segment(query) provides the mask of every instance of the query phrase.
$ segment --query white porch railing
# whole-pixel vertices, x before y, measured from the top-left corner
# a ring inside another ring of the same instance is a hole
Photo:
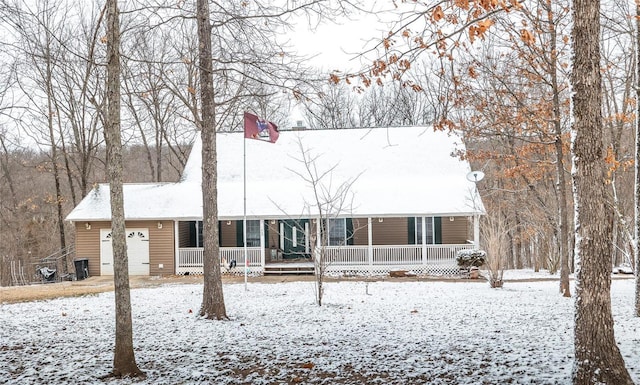
[[[326,248],[327,258],[327,271],[334,272],[370,273],[384,273],[398,269],[409,270],[419,273],[439,275],[454,274],[458,273],[459,269],[455,258],[459,250],[473,248],[474,244],[459,244],[455,245],[425,245],[423,254],[423,245],[406,245],[372,246],[369,254],[369,246],[331,246]]]
[[[423,245],[360,246],[330,246],[326,248],[327,265],[326,270],[330,272],[371,273],[387,273],[392,270],[402,269],[409,270],[422,274],[432,274],[437,275],[456,274],[459,270],[455,258],[458,250],[473,248],[473,244],[460,244],[456,245],[425,245],[423,254]],[[176,274],[203,274],[202,259],[203,248],[179,248],[179,253]],[[240,247],[221,247],[220,252],[222,261],[221,266],[224,273],[244,273],[244,249]],[[249,264],[249,272],[256,273],[261,273],[265,270],[261,260],[261,247],[251,247],[247,249]],[[229,264],[231,260],[236,260],[236,267],[229,270]]]
[[[178,258],[176,270],[176,274],[180,275],[191,274],[203,274],[203,248],[198,247],[192,248],[178,248]],[[220,247],[221,267],[223,273],[244,273],[245,260],[244,253],[244,248],[230,247]],[[261,260],[261,247],[247,247],[248,263],[248,271],[261,273],[264,269]],[[231,261],[236,261],[236,267],[229,268]]]
[[[326,257],[330,265],[344,265],[363,264],[367,264],[368,258],[368,246],[328,246],[326,249]]]

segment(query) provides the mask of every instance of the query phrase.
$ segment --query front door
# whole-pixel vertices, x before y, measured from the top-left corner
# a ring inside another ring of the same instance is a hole
[[[282,220],[279,225],[280,241],[280,247],[283,253],[283,259],[309,258],[309,244],[308,240],[309,228],[309,224],[308,220]]]

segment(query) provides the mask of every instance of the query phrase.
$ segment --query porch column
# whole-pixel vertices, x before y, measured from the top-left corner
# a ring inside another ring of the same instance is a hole
[[[373,264],[373,256],[372,235],[372,218],[368,216],[367,220],[368,236],[368,265],[371,267]]]
[[[480,238],[479,233],[480,235],[479,220],[479,216],[478,214],[474,214],[474,248],[476,249],[480,249],[480,245],[479,242]]]
[[[260,237],[260,249],[261,265],[264,269],[265,263],[265,239],[264,228],[265,226],[264,219],[260,219],[259,223],[260,229],[260,233],[259,231]]]
[[[179,260],[179,221],[174,220],[174,260],[175,258],[174,274],[178,274]]]
[[[427,254],[426,233],[426,217],[422,215],[421,220],[421,224],[422,250],[422,264],[425,265],[427,264]]]

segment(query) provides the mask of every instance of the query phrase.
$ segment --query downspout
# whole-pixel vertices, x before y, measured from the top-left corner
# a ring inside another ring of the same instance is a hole
[[[479,219],[479,215],[475,212],[473,216],[474,228],[474,248],[476,249],[480,249],[480,234]]]

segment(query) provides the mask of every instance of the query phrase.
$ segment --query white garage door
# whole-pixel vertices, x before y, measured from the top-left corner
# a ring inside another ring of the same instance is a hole
[[[149,275],[149,232],[148,228],[142,228],[140,229],[126,229],[126,234],[127,252],[129,264],[129,275]],[[110,229],[101,229],[100,235],[101,243],[101,275],[114,275],[113,264],[113,253]]]

